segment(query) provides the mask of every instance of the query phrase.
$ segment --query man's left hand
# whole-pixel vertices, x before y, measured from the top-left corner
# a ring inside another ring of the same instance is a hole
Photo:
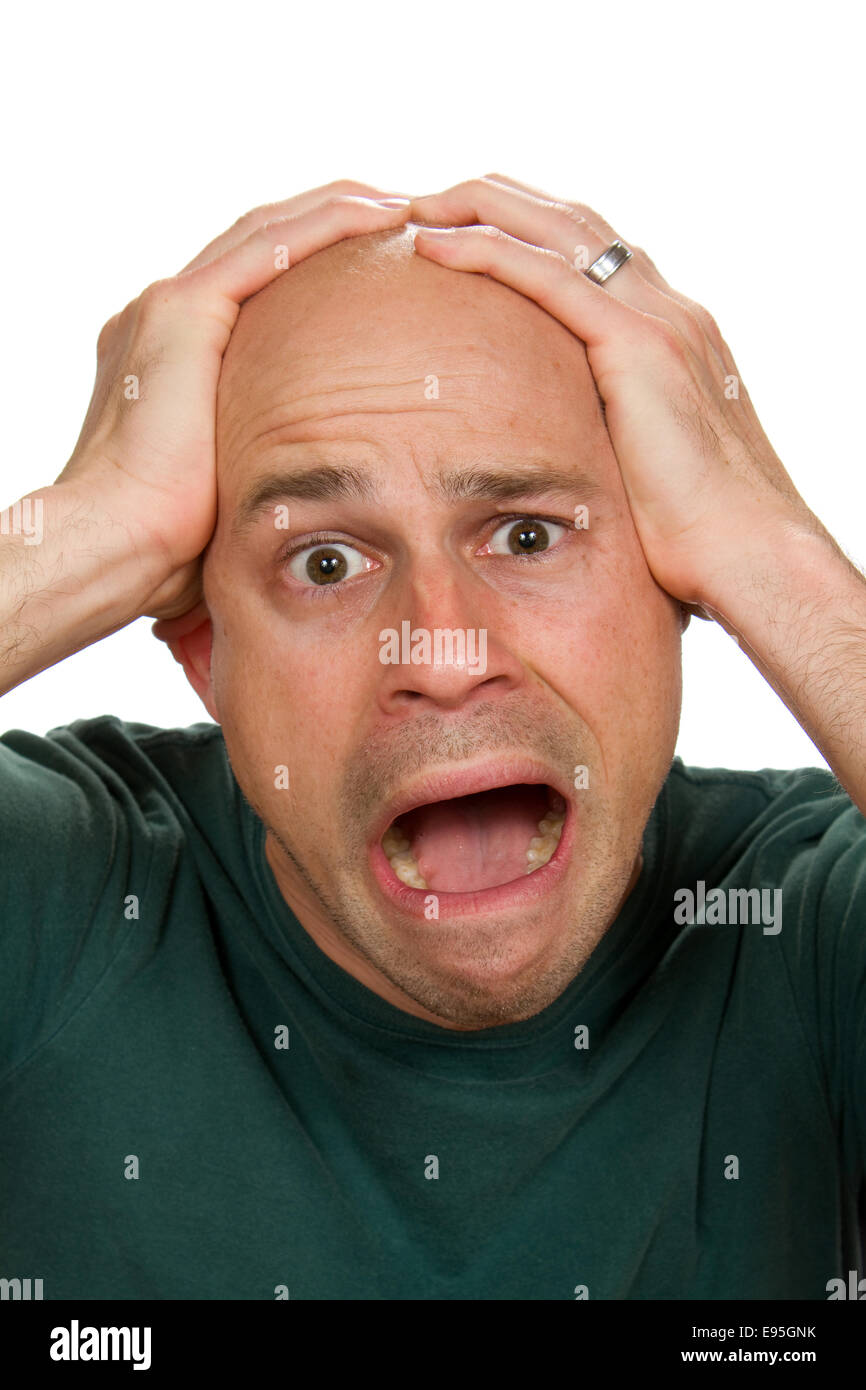
[[[671,288],[644,251],[626,242],[634,255],[600,287],[581,272],[620,237],[598,214],[585,205],[561,201],[496,173],[457,185],[441,193],[412,200],[409,220],[436,224],[441,230],[423,228],[416,236],[416,250],[450,268],[488,274],[535,301],[582,340],[605,409],[607,429],[620,467],[632,515],[651,572],[664,590],[688,605],[717,604],[727,591],[727,570],[743,576],[750,552],[763,559],[770,537],[788,528],[814,530],[819,524],[801,498],[762,429],[730,351],[710,313]]]
[[[866,816],[866,582],[801,498],[761,427],[730,350],[710,313],[670,287],[644,251],[625,242],[634,255],[600,287],[582,273],[619,235],[590,207],[561,200],[500,175],[489,175],[410,202],[409,220],[419,224],[415,250],[447,268],[486,274],[530,298],[582,340],[601,399],[635,526],[651,573],[662,588],[692,610],[718,621],[738,642],[815,743],[860,811]]]

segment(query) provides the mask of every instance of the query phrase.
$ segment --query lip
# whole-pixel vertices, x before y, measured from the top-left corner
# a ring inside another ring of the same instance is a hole
[[[463,766],[429,776],[404,789],[384,810],[368,843],[369,862],[376,881],[385,896],[404,913],[422,918],[427,900],[432,893],[438,900],[439,921],[445,916],[467,917],[485,915],[493,911],[529,906],[548,893],[560,882],[567,869],[575,837],[575,817],[571,789],[556,772],[533,759],[512,757],[467,767]],[[561,836],[553,855],[545,865],[508,883],[472,892],[451,893],[432,889],[415,889],[403,883],[395,874],[381,846],[382,836],[393,821],[422,805],[517,784],[548,785],[566,802],[566,813]]]

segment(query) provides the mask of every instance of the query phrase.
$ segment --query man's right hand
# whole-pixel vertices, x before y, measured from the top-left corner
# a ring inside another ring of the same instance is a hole
[[[215,434],[216,394],[222,358],[242,302],[299,261],[336,241],[405,222],[408,205],[391,209],[377,201],[393,195],[360,183],[340,181],[246,213],[173,278],[155,282],[103,327],[97,344],[98,368],[92,400],[74,453],[57,480],[111,493],[119,520],[133,531],[162,571],[147,612],[155,618],[175,617],[193,606],[200,597],[199,559],[212,534],[216,518]]]
[[[103,327],[97,345],[97,373],[92,399],[73,454],[54,484],[27,495],[44,508],[44,536],[33,546],[14,534],[0,534],[0,693],[143,614],[165,621],[182,617],[201,601],[201,558],[216,522],[216,396],[222,358],[243,301],[307,256],[348,237],[401,225],[407,219],[409,199],[389,208],[383,200],[401,197],[361,183],[339,181],[247,213],[174,277],[155,282]]]

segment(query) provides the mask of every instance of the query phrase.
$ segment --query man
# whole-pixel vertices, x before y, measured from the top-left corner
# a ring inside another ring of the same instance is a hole
[[[864,745],[866,586],[796,491],[761,429],[719,328],[596,215],[495,175],[396,206],[366,185],[335,185],[248,215],[174,279],[154,285],[103,329],[95,394],[74,454],[56,483],[24,500],[43,515],[41,543],[10,526],[2,539],[5,689],[146,612],[217,723],[167,731],[98,717],[39,737],[13,730],[0,743],[4,848],[3,1169],[14,1198],[2,1216],[4,1273],[40,1276],[49,1298],[553,1299],[825,1298],[863,1264],[858,1224],[866,1147],[866,866]],[[691,612],[720,621],[775,687],[834,769],[750,773],[686,768],[673,756],[680,712],[680,637]]]

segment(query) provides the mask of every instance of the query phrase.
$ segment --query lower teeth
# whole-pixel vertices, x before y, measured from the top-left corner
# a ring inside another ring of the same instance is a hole
[[[538,824],[540,835],[531,839],[527,855],[527,874],[534,872],[548,862],[555,851],[561,835],[566,813],[550,810]]]
[[[382,847],[398,878],[407,885],[423,890],[427,885],[410,850],[410,842],[395,826],[391,826],[385,833],[382,840]]]
[[[565,818],[565,803],[558,797],[553,800],[554,809],[549,809],[538,825],[539,835],[532,838],[526,855],[527,867],[525,871],[529,875],[549,862],[560,839]],[[406,885],[418,889],[426,889],[427,885],[411,852],[409,841],[401,831],[392,825],[385,833],[382,840],[382,847],[397,877]]]

